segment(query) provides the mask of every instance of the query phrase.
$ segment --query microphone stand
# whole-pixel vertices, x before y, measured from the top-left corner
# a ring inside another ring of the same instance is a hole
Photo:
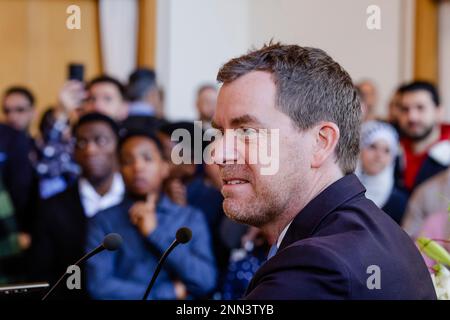
[[[176,238],[171,244],[168,249],[164,252],[159,261],[150,282],[142,299],[143,300],[147,300],[147,298],[150,292],[159,273],[165,260],[170,253],[179,243]]]
[[[75,263],[74,265],[78,265],[77,266],[82,262],[97,254],[105,249],[103,245],[103,243],[96,248],[90,252],[86,254]],[[67,270],[50,289],[44,296],[42,299],[43,302],[54,290],[65,277],[67,273]]]

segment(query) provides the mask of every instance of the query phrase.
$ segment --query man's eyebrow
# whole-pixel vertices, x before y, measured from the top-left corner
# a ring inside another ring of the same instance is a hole
[[[230,123],[231,127],[238,127],[244,125],[252,124],[260,126],[265,127],[266,125],[253,116],[248,114],[247,114],[231,119]],[[223,130],[224,128],[213,120],[212,119],[211,125],[214,129]]]
[[[264,124],[260,122],[257,118],[251,115],[247,114],[231,119],[230,123],[232,127],[237,127],[241,126],[245,124],[249,124],[264,125]]]

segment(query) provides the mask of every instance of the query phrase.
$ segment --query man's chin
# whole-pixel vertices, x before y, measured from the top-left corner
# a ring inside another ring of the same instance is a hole
[[[406,132],[404,132],[404,135],[408,138],[414,141],[420,141],[426,138],[432,133],[433,129],[433,127],[428,127],[430,128],[425,128],[420,130],[416,130],[412,131],[413,130],[409,130]]]
[[[233,199],[226,198],[223,203],[223,208],[226,216],[232,220],[236,221],[236,222],[257,227],[259,227],[263,224],[260,217],[256,215],[261,212],[254,212],[258,210],[250,210],[247,201],[244,206],[243,202]]]

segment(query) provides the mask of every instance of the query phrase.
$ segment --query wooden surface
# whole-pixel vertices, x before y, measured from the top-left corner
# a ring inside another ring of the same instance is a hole
[[[138,55],[137,60],[139,66],[143,66],[153,68],[155,67],[156,38],[156,0],[139,0],[139,18],[138,51],[137,49]]]
[[[438,84],[438,1],[432,0],[416,0],[415,38],[414,67],[414,78],[417,79],[432,81],[434,83]]]
[[[71,61],[85,64],[85,78],[89,79],[101,72],[99,37],[98,26],[98,8],[96,0],[0,0],[0,39],[1,43],[0,58],[0,90],[2,91],[10,85],[24,85],[29,87],[35,95],[39,112],[56,102],[58,91],[67,77],[67,66]],[[70,30],[66,28],[66,22],[68,15],[65,10],[72,4],[78,4],[81,9],[81,30]],[[39,122],[35,121],[34,129]]]

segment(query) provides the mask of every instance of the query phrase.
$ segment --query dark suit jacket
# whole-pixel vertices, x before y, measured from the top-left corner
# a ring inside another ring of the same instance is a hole
[[[408,195],[405,191],[401,190],[394,186],[391,194],[388,200],[382,208],[382,210],[386,213],[400,225],[402,221],[406,208],[408,200]]]
[[[87,229],[87,218],[84,213],[78,188],[78,183],[75,183],[64,191],[44,201],[40,204],[37,226],[34,235],[34,239],[31,252],[32,257],[31,268],[35,280],[43,281],[47,281],[53,284],[66,270],[68,266],[73,264],[85,254],[85,250]],[[75,298],[84,297],[85,293],[78,290],[70,290],[65,289],[65,280],[61,285],[61,289],[55,292],[54,296],[64,298],[71,297]]]
[[[247,290],[246,299],[436,299],[434,288],[427,268],[418,250],[410,239],[389,216],[383,212],[371,201],[364,196],[365,189],[354,174],[344,177],[332,184],[309,203],[295,218],[289,228],[275,256],[268,260],[256,273]],[[377,284],[376,275],[380,275],[379,280],[380,290],[371,286]]]

